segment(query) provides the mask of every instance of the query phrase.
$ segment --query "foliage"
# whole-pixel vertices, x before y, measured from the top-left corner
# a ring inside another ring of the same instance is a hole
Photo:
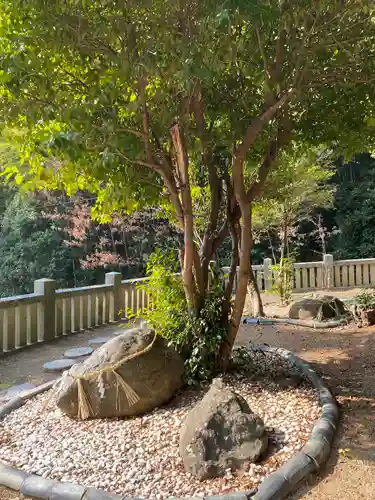
[[[178,268],[176,254],[172,252],[164,252],[157,250],[150,258],[147,264],[147,272],[148,280],[137,287],[145,291],[150,298],[149,308],[139,313],[146,321],[182,355],[185,361],[185,375],[187,383],[191,384],[201,381],[210,380],[219,368],[219,348],[226,335],[226,330],[222,323],[223,293],[222,294],[223,284],[220,276],[213,270],[210,292],[202,306],[199,317],[194,316],[186,307],[186,301],[181,276],[177,274]]]
[[[183,284],[179,272],[178,260],[176,252],[171,251],[167,252],[157,249],[150,256],[146,265],[146,275],[149,279],[144,283],[137,285],[139,289],[144,290],[149,298],[149,308],[141,314],[159,334],[169,340],[173,338],[181,327],[181,315],[186,306]]]
[[[317,208],[325,209],[333,204],[334,186],[328,182],[334,174],[332,162],[327,155],[322,159],[322,154],[318,147],[307,150],[302,144],[294,145],[289,151],[284,151],[280,156],[277,166],[270,175],[267,181],[265,194],[260,201],[254,205],[254,229],[257,240],[267,239],[271,250],[273,259],[288,257],[290,253],[296,250],[298,246],[303,244],[298,237],[298,228],[303,221],[309,220],[314,221],[313,217]]]
[[[374,127],[373,81],[375,58],[374,5],[366,0],[282,1],[277,0],[248,2],[241,0],[213,1],[131,0],[125,2],[100,0],[60,2],[0,0],[0,47],[0,115],[4,128],[17,131],[21,162],[7,164],[3,174],[32,188],[64,189],[69,195],[79,190],[97,194],[94,212],[104,222],[108,222],[113,211],[133,211],[151,205],[161,206],[184,232],[183,277],[187,308],[199,319],[210,295],[209,264],[224,238],[231,233],[234,265],[238,243],[234,228],[241,222],[241,243],[239,279],[230,322],[224,316],[221,323],[229,328],[221,356],[227,359],[236,337],[245,299],[252,241],[251,205],[260,196],[269,173],[276,164],[281,151],[289,148],[292,135],[308,147],[335,143],[346,155],[367,148],[373,139]],[[207,225],[192,210],[201,206]]]
[[[5,211],[1,219],[0,240],[0,295],[4,297],[33,292],[33,280],[46,277],[56,279],[60,286],[72,285],[70,278],[72,274],[71,266],[72,258],[69,249],[64,246],[61,232],[55,227],[42,214],[42,208],[39,202],[33,198],[17,194],[8,201]]]
[[[283,305],[288,303],[291,299],[293,287],[294,267],[294,259],[290,258],[282,258],[278,264],[271,266],[272,274],[273,278],[272,287],[272,291],[280,296],[281,302]]]
[[[321,189],[326,191],[331,197],[331,201],[326,199],[327,203],[318,202],[304,208],[304,213],[296,219],[296,224],[291,233],[290,248],[295,256],[296,260],[304,262],[322,259],[322,253],[333,253],[336,259],[349,259],[372,258],[375,254],[375,158],[368,153],[362,153],[352,158],[348,163],[340,156],[332,165],[328,165],[328,177],[322,181]],[[275,233],[275,221],[281,218],[281,209],[279,212],[273,208],[279,206],[272,200],[264,198],[254,206],[254,227],[255,243],[253,251],[255,264],[262,263],[263,259],[272,256],[272,248],[275,254],[274,260],[278,260],[280,239]],[[314,186],[310,185],[311,196],[314,196]],[[293,182],[290,186],[291,194],[293,191]]]
[[[344,163],[341,158],[337,163],[337,172],[332,180],[337,186],[335,197],[334,210],[326,214],[331,220],[331,224],[337,226],[338,232],[330,239],[330,251],[339,259],[372,258],[375,254],[375,159],[368,154],[363,154],[355,157],[348,163]]]
[[[360,309],[364,311],[375,309],[375,289],[362,289],[354,298],[354,304]]]
[[[0,288],[2,296],[15,295],[33,292],[33,280],[41,278],[49,278],[56,279],[60,288],[103,283],[105,273],[111,271],[120,271],[125,279],[143,276],[147,259],[156,246],[177,248],[179,234],[154,212],[136,213],[131,216],[114,216],[111,223],[103,225],[94,222],[91,218],[90,198],[84,196],[69,198],[62,193],[41,192],[30,194],[21,192],[16,188],[10,189],[6,184],[0,184]]]

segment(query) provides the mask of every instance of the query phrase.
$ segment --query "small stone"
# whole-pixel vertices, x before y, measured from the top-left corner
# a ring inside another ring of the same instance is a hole
[[[66,351],[65,350],[64,357],[72,359],[73,358],[79,358],[85,356],[87,356],[93,353],[94,349],[90,347],[80,347],[76,348],[70,349]]]
[[[113,337],[107,337],[101,336],[103,337],[97,337],[90,339],[89,339],[88,343],[91,345],[95,345],[95,346],[104,344],[111,340],[112,340]]]
[[[43,370],[47,372],[62,372],[62,371],[70,369],[76,362],[75,360],[66,358],[67,359],[61,359],[48,362],[43,365]]]

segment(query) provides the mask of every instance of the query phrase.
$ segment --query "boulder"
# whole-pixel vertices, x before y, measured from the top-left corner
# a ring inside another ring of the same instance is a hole
[[[126,331],[122,334],[115,337],[100,347],[87,359],[83,363],[75,365],[67,372],[63,376],[56,393],[57,406],[65,413],[74,418],[102,418],[132,416],[147,412],[169,401],[182,386],[183,380],[184,362],[177,352],[172,348],[167,346],[163,339],[155,336],[154,330],[137,328]],[[134,355],[130,360],[120,362],[130,355]],[[136,355],[146,348],[145,352],[136,357]]]
[[[235,470],[242,469],[245,465],[255,462],[267,448],[268,438],[261,418],[252,412],[244,398],[224,386],[220,379],[216,379],[205,396],[189,413],[182,427],[180,437],[180,451],[186,470],[202,480],[224,475],[227,469]]]
[[[328,319],[337,318],[346,314],[347,312],[344,303],[338,298],[331,296],[321,296],[323,297],[309,298],[304,298],[292,304],[289,310],[289,318],[304,320],[312,320],[323,321]]]

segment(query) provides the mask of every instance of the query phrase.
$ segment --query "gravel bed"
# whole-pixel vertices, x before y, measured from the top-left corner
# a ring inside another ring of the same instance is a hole
[[[264,477],[274,471],[302,448],[320,414],[320,406],[314,390],[304,384],[296,388],[282,387],[267,375],[279,376],[291,370],[278,357],[254,352],[252,375],[234,374],[225,377],[226,384],[245,398],[254,412],[262,416],[269,434],[269,447],[266,456],[257,464],[252,464],[248,470],[235,474],[228,471],[226,477],[201,482],[185,472],[179,452],[179,431],[188,412],[204,394],[208,387],[185,390],[168,405],[143,416],[130,419],[75,421],[64,415],[52,402],[45,409],[46,401],[51,398],[49,391],[28,401],[24,406],[14,411],[0,422],[0,460],[7,464],[44,477],[103,489],[127,496],[163,499],[172,496],[206,496],[252,489],[258,485]],[[254,377],[254,372],[263,374],[261,379]]]

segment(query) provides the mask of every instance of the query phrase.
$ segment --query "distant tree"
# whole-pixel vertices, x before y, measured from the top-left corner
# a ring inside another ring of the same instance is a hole
[[[330,240],[329,247],[338,259],[370,258],[375,256],[375,158],[368,153],[362,153],[346,164],[341,158],[338,163],[337,172],[332,180],[336,186],[334,205],[334,210],[328,214],[337,230]]]
[[[301,221],[310,221],[318,232],[321,244],[325,245],[321,215],[316,215],[317,208],[321,210],[332,206],[334,195],[334,185],[328,182],[335,173],[332,160],[326,154],[324,158],[319,156],[319,150],[315,149],[307,150],[300,145],[282,154],[278,166],[268,178],[269,186],[265,191],[264,197],[254,205],[254,227],[258,237],[268,237],[272,257],[275,263],[281,259],[290,257],[293,252],[291,245],[293,239],[298,244],[296,237]]]
[[[40,203],[32,197],[17,193],[8,203],[1,219],[0,240],[0,296],[7,296],[33,292],[33,280],[47,277],[56,279],[60,286],[67,286],[72,285],[71,276],[71,257],[69,249],[64,246],[61,232],[54,227],[50,220],[43,217]]]

